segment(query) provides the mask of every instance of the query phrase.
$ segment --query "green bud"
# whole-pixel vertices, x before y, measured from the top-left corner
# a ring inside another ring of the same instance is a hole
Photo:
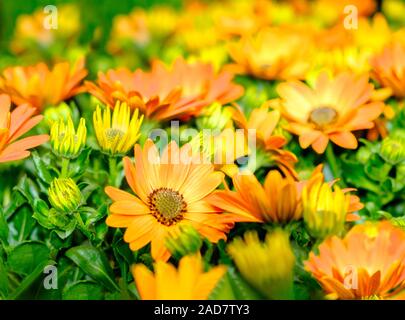
[[[56,210],[60,212],[71,213],[75,211],[79,206],[82,200],[82,196],[80,190],[74,181],[70,178],[57,178],[52,181],[50,186],[48,190],[48,199],[51,204]]]
[[[201,248],[202,244],[202,239],[200,235],[197,230],[193,227],[189,225],[182,225],[177,232],[171,232],[166,239],[166,246],[168,249],[177,260],[184,256],[198,252]]]
[[[86,143],[86,139],[87,131],[84,118],[81,118],[77,130],[75,130],[71,116],[69,115],[66,121],[61,118],[57,121],[54,121],[51,127],[51,131],[50,133],[52,149],[54,153],[58,156],[72,159],[76,158],[80,154]]]
[[[55,107],[48,107],[44,112],[44,117],[47,121],[47,122],[52,124],[53,122],[61,120],[61,119],[67,121],[69,117],[70,118],[72,114],[71,109],[66,103],[62,103]]]
[[[380,156],[387,162],[393,165],[395,165],[405,161],[405,137],[401,135],[397,134],[385,138],[382,142],[380,150]]]
[[[372,154],[373,154],[371,150],[368,146],[364,146],[360,147],[356,154],[356,157],[359,162],[363,164],[367,163],[369,160]]]

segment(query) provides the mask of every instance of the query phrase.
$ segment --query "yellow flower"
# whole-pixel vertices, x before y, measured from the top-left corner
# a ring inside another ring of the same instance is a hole
[[[343,192],[336,184],[333,191],[331,185],[322,181],[318,181],[309,188],[306,185],[303,190],[302,196],[303,214],[304,221],[311,235],[317,238],[323,238],[329,235],[340,233],[343,229],[347,214],[349,211],[350,199],[350,195]]]
[[[369,64],[370,52],[355,46],[347,46],[343,47],[340,47],[324,50],[317,49],[313,54],[312,62],[313,61],[311,69],[307,72],[306,79],[309,84],[315,84],[318,76],[325,71],[334,76],[340,73],[340,72],[349,71],[359,75],[369,71],[371,67]]]
[[[172,264],[161,261],[156,262],[154,266],[155,273],[153,274],[144,264],[138,264],[134,266],[132,270],[137,288],[142,300],[197,300],[207,299],[212,290],[213,290],[226,271],[226,267],[221,265],[213,268],[205,273],[203,267],[203,262],[200,255],[185,256],[180,260],[178,270]]]
[[[214,129],[222,130],[230,123],[232,115],[232,110],[228,107],[223,108],[221,104],[217,102],[215,102],[202,113],[201,117],[197,118],[196,122],[197,126],[200,130],[205,129],[209,129],[216,130]]]
[[[229,45],[229,53],[234,63],[227,66],[227,70],[240,74],[247,74],[259,79],[272,80],[303,79],[310,65],[306,55],[308,54],[310,46],[309,38],[307,34],[299,33],[293,30],[278,28],[265,28],[253,36],[243,37],[237,42],[231,42]]]
[[[80,9],[74,4],[58,4],[58,11],[57,28],[45,28],[44,23],[47,18],[47,14],[42,7],[31,14],[22,14],[17,17],[15,28],[15,32],[10,45],[12,51],[16,54],[29,53],[33,43],[34,44],[42,48],[46,48],[53,44],[67,43],[68,40],[73,40],[80,30],[80,24],[81,20],[80,13]]]
[[[278,127],[281,115],[279,110],[271,110],[270,108],[273,100],[265,101],[259,108],[255,108],[250,114],[248,119],[242,109],[238,106],[234,109],[233,118],[236,125],[250,135],[249,130],[256,133],[257,155],[256,168],[251,168],[255,170],[259,167],[276,164],[284,174],[290,174],[295,178],[299,177],[295,171],[294,166],[298,159],[292,152],[281,149],[286,145],[287,140],[284,136],[279,134],[281,132],[276,128]]]
[[[82,198],[80,190],[74,181],[70,178],[57,178],[52,181],[50,186],[48,190],[49,197],[49,201],[54,208],[58,211],[70,213],[76,210],[80,204],[82,200]]]
[[[245,156],[249,155],[251,151],[247,140],[243,131],[237,131],[233,128],[226,128],[218,134],[211,134],[211,129],[206,135],[205,130],[202,131],[190,141],[194,152],[202,152],[204,155],[204,160],[207,160],[214,164],[215,170],[223,172],[229,176],[232,177],[240,170],[234,161],[240,161],[237,163],[243,166],[248,164],[246,160]]]
[[[93,122],[98,143],[102,150],[110,155],[123,154],[127,153],[134,145],[138,139],[140,135],[139,131],[143,120],[143,115],[139,116],[139,110],[137,109],[134,111],[131,118],[131,111],[126,102],[121,104],[118,100],[117,102],[111,116],[111,108],[106,108],[103,113],[99,105],[93,115]]]
[[[405,17],[405,3],[401,0],[384,0],[382,4],[382,10],[385,15],[390,19],[394,20],[398,22],[404,21]]]
[[[76,132],[72,119],[69,113],[66,123],[62,118],[52,123],[51,129],[51,143],[53,152],[58,156],[73,159],[77,157],[81,152],[86,143],[86,139],[87,131],[84,118],[81,118]]]
[[[255,288],[268,298],[273,299],[288,299],[293,297],[293,270],[295,263],[295,258],[289,241],[289,237],[287,233],[280,228],[269,234],[267,234],[264,242],[261,243],[256,232],[249,231],[244,234],[244,241],[240,238],[235,239],[228,247],[228,251],[244,278]]]

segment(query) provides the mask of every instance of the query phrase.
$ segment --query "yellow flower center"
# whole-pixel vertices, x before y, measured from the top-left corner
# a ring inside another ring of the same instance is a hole
[[[314,124],[319,128],[322,128],[334,122],[337,118],[337,112],[334,108],[328,107],[320,107],[311,111],[311,112],[309,116],[309,121]]]
[[[112,143],[116,141],[116,140],[120,140],[125,134],[122,130],[114,128],[109,128],[105,130],[105,135],[108,142]]]
[[[167,188],[160,188],[153,191],[148,197],[149,207],[152,215],[161,223],[165,225],[169,226],[181,220],[186,210],[187,205],[182,195],[178,192],[174,190]]]

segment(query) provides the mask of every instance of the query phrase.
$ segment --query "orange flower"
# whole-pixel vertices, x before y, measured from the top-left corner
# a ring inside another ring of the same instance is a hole
[[[269,221],[277,223],[286,223],[291,221],[300,219],[302,215],[302,211],[299,202],[299,198],[297,184],[292,177],[288,176],[283,178],[277,170],[272,170],[267,174],[263,187],[253,174],[245,173],[238,173],[233,176],[233,185],[237,191],[223,190],[217,191],[208,197],[209,203],[221,209],[234,215],[236,220],[240,222],[262,222]]]
[[[329,23],[334,22],[340,18],[344,18],[347,14],[352,12],[351,10],[347,12],[345,8],[356,8],[356,13],[360,16],[370,16],[377,8],[377,0],[328,0],[316,0],[313,4],[315,14],[324,20]]]
[[[280,119],[280,114],[278,110],[269,111],[269,101],[262,104],[262,106],[253,110],[250,115],[249,119],[246,118],[240,107],[236,105],[236,108],[233,113],[233,119],[237,125],[247,133],[249,129],[256,131],[256,141],[260,147],[270,155],[270,160],[273,160],[285,174],[290,174],[294,177],[298,177],[294,169],[294,165],[297,161],[296,157],[293,153],[281,149],[287,142],[286,138],[281,135],[273,134]]]
[[[124,157],[124,166],[127,182],[136,196],[121,190],[111,187],[106,187],[105,191],[114,202],[110,207],[110,215],[107,219],[107,225],[114,227],[125,227],[124,240],[130,244],[130,248],[135,251],[151,242],[151,253],[153,258],[157,260],[166,260],[171,256],[165,245],[165,239],[169,232],[175,232],[181,225],[190,224],[202,235],[215,242],[226,238],[226,234],[233,226],[232,217],[224,214],[219,214],[220,210],[213,208],[205,199],[211,192],[215,190],[224,178],[223,173],[214,171],[213,165],[202,162],[198,163],[200,154],[191,156],[191,145],[186,143],[180,150],[175,142],[171,142],[160,157],[156,147],[152,141],[148,139],[143,149],[137,144],[135,148],[135,167],[128,157]]]
[[[255,176],[246,172],[233,175],[233,184],[236,191],[224,190],[219,190],[210,195],[207,199],[209,203],[235,216],[235,221],[244,222],[264,222],[287,223],[294,220],[298,220],[302,218],[302,206],[301,199],[302,191],[305,186],[309,189],[316,184],[324,182],[324,176],[322,172],[322,165],[319,165],[313,172],[309,180],[296,182],[291,175],[282,176],[277,170],[271,170],[267,175],[262,186]],[[350,213],[362,208],[364,206],[359,202],[359,198],[355,196],[350,196],[350,202],[347,219],[349,221],[356,220],[357,216]],[[343,192],[353,191],[355,189],[344,189]]]
[[[217,266],[204,273],[204,265],[200,255],[198,255],[186,256],[180,260],[178,270],[171,264],[161,261],[157,261],[154,266],[155,274],[152,273],[145,265],[141,264],[135,265],[132,270],[136,285],[142,300],[199,300],[208,299],[209,295],[226,272],[226,266]]]
[[[368,223],[356,226],[342,239],[335,236],[324,241],[319,247],[319,254],[310,253],[309,258],[305,263],[305,267],[320,283],[327,294],[328,299],[375,299],[398,298],[397,294],[405,289],[405,232],[398,228],[394,227],[387,221],[376,223]]]
[[[256,37],[246,37],[235,43],[229,44],[229,51],[230,55],[235,62],[227,67],[230,71],[243,74],[249,74],[255,77],[268,80],[281,79],[303,79],[310,65],[305,57],[306,52],[309,47],[309,38],[304,35],[297,32],[284,29],[270,28],[272,29],[264,29],[258,33]]]
[[[18,105],[26,103],[34,107],[40,112],[49,105],[56,105],[63,101],[72,97],[75,95],[84,91],[83,87],[79,85],[82,79],[87,75],[87,71],[84,67],[84,59],[79,59],[71,70],[68,62],[64,62],[58,63],[50,70],[46,64],[42,63],[33,66],[23,67],[20,66],[7,68],[3,71],[3,75],[0,79],[0,91],[9,94],[13,103]]]
[[[326,73],[320,73],[313,88],[297,81],[292,81],[280,84],[277,89],[281,99],[280,110],[289,123],[286,129],[299,136],[300,146],[304,149],[311,145],[318,154],[324,152],[330,140],[341,147],[351,149],[357,148],[358,142],[352,131],[372,128],[374,125],[373,121],[382,113],[384,106],[383,102],[370,102],[374,87],[368,83],[368,76],[357,76],[351,73],[341,73],[330,79]]]
[[[49,139],[49,135],[40,135],[23,138],[23,139],[16,141],[18,138],[27,132],[41,121],[43,117],[40,115],[32,117],[35,112],[35,109],[27,105],[20,105],[11,112],[10,111],[11,102],[9,96],[1,93],[0,98],[0,163],[24,159],[30,155],[29,149],[33,148],[45,142]]]
[[[405,98],[405,46],[397,43],[393,45],[385,48],[382,53],[375,56],[371,59],[371,64],[374,69],[373,74],[377,81],[383,86],[391,89],[394,95],[400,98]]]
[[[213,68],[210,64],[198,63],[189,64],[182,59],[177,59],[170,70],[161,62],[155,61],[150,72],[145,72],[139,69],[134,72],[124,69],[110,70],[105,74],[100,72],[96,84],[89,82],[85,83],[89,92],[103,102],[113,108],[117,100],[128,103],[131,108],[138,108],[144,113],[146,117],[158,120],[166,120],[174,118],[186,119],[199,114],[202,108],[216,101],[224,104],[239,98],[243,93],[243,87],[232,83],[232,75],[225,72],[215,74]]]
[[[67,41],[72,40],[80,32],[80,9],[75,4],[69,3],[71,4],[58,4],[58,11],[57,28],[45,28],[44,24],[47,20],[47,14],[42,7],[31,14],[22,14],[18,16],[15,25],[15,32],[12,38],[10,45],[11,50],[16,54],[26,53],[31,55],[30,48],[32,51],[32,44],[43,49],[45,48],[49,50],[49,46],[57,42],[60,44],[68,45]],[[55,20],[51,19],[53,23]]]

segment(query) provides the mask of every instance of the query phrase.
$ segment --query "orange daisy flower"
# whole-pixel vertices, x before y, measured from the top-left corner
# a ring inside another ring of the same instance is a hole
[[[10,111],[11,103],[10,96],[1,93],[0,98],[0,163],[18,160],[28,157],[30,153],[28,150],[48,141],[49,137],[48,135],[38,135],[24,138],[17,141],[18,138],[23,135],[36,125],[42,120],[43,116],[40,115],[32,117],[35,113],[35,109],[27,105],[20,105],[11,112]]]
[[[243,87],[232,83],[232,74],[225,72],[215,73],[212,65],[201,63],[187,63],[181,58],[176,60],[170,70],[161,61],[155,61],[152,65],[151,71],[145,73],[141,68],[132,73],[127,69],[109,70],[106,74],[99,72],[97,84],[86,82],[87,89],[93,95],[104,103],[113,108],[117,100],[125,102],[132,108],[138,108],[146,117],[158,120],[168,120],[174,118],[186,119],[199,114],[202,108],[216,101],[224,104],[239,98],[243,93]]]
[[[20,66],[7,68],[3,71],[3,75],[0,78],[0,91],[9,94],[13,103],[18,105],[26,103],[37,109],[37,112],[40,112],[49,105],[56,105],[63,101],[68,99],[84,91],[84,87],[80,86],[80,82],[87,75],[87,71],[84,67],[84,59],[79,59],[71,70],[69,62],[64,62],[58,63],[50,70],[46,64],[40,63],[36,65],[25,67]]]
[[[232,216],[218,213],[221,211],[211,206],[205,198],[220,185],[224,177],[223,173],[214,170],[213,164],[205,163],[200,160],[201,155],[192,154],[190,144],[185,145],[180,149],[175,142],[171,142],[161,155],[152,141],[148,139],[143,149],[137,144],[135,148],[135,167],[128,157],[124,157],[124,167],[127,182],[136,196],[124,191],[111,187],[106,187],[105,191],[114,202],[110,207],[110,213],[106,222],[108,226],[127,228],[123,239],[130,244],[130,248],[135,251],[151,242],[151,255],[156,260],[166,260],[171,256],[165,245],[165,239],[169,232],[176,232],[181,225],[190,224],[203,236],[214,242],[227,238],[226,234],[233,226]]]
[[[377,8],[377,0],[338,0],[340,1],[332,0],[316,0],[313,4],[315,14],[316,14],[325,19],[329,22],[333,22],[341,18],[345,17],[346,12],[345,9],[347,6],[355,7],[359,16],[369,16],[374,13]]]
[[[374,125],[373,121],[382,113],[385,105],[381,102],[370,102],[373,91],[373,85],[368,83],[368,76],[360,76],[350,73],[341,73],[331,79],[325,71],[319,75],[313,88],[297,81],[291,81],[280,84],[277,89],[281,99],[280,107],[282,114],[289,122],[286,129],[299,136],[300,146],[305,149],[310,146],[318,153],[323,153],[328,145],[329,140],[343,148],[352,149],[357,148],[358,142],[352,131],[372,128]]]
[[[237,73],[244,74],[248,74],[261,79],[271,80],[278,79],[303,79],[310,65],[305,56],[310,47],[309,37],[294,31],[285,29],[271,28],[267,28],[261,30],[255,37],[243,37],[240,41],[229,44],[229,53],[235,63],[227,66],[227,70]]]
[[[161,261],[157,261],[154,266],[155,271],[154,275],[144,264],[135,265],[132,270],[136,285],[139,293],[142,300],[203,300],[208,299],[209,295],[226,272],[226,266],[219,265],[204,273],[204,265],[201,256],[197,254],[198,255],[186,256],[181,259],[177,270],[172,264]]]
[[[322,165],[318,165],[313,172],[309,180],[303,181],[297,181],[290,175],[283,176],[276,170],[271,170],[267,175],[262,186],[254,174],[245,173],[238,173],[233,176],[233,184],[236,191],[226,190],[219,190],[210,195],[207,199],[209,203],[225,212],[232,214],[237,222],[264,222],[287,223],[291,221],[302,219],[303,210],[302,205],[302,192],[305,186],[308,190],[317,184],[324,182],[324,176],[322,172]],[[347,221],[357,220],[357,216],[351,213],[358,210],[363,207],[358,197],[351,195],[348,212]],[[343,192],[353,191],[355,189],[342,189]],[[332,185],[335,181],[330,182]]]
[[[327,294],[327,298],[336,299],[393,299],[404,298],[405,282],[405,232],[399,228],[393,227],[388,221],[376,223],[368,223],[356,226],[342,239],[335,236],[324,241],[319,247],[319,254],[310,253],[309,258],[305,263],[305,267],[320,283]]]
[[[395,44],[384,49],[382,53],[375,56],[371,59],[371,64],[373,68],[373,74],[377,81],[383,86],[391,89],[394,95],[400,98],[405,98],[405,46],[398,43]]]
[[[262,104],[262,106],[253,110],[248,120],[240,107],[236,105],[233,111],[233,119],[237,125],[247,133],[249,129],[256,131],[256,141],[258,145],[269,154],[271,160],[275,162],[285,174],[290,174],[294,177],[298,177],[294,169],[294,164],[298,161],[295,155],[288,151],[280,149],[288,142],[283,135],[273,134],[280,119],[280,112],[277,110],[269,111],[269,101]]]

